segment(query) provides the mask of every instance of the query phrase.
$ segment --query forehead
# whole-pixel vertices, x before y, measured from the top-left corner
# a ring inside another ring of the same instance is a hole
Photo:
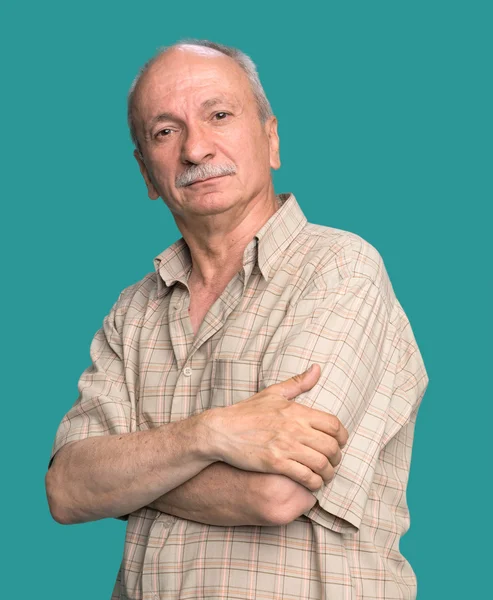
[[[134,98],[134,110],[144,122],[153,117],[156,112],[171,111],[200,106],[205,101],[213,97],[220,97],[244,104],[254,101],[248,78],[243,70],[232,58],[209,48],[193,48],[184,46],[170,49],[156,59],[139,81]]]

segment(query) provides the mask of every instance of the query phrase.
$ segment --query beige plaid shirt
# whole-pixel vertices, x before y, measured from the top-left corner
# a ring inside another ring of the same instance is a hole
[[[210,526],[143,508],[129,515],[123,558],[112,599],[227,599],[300,600],[411,599],[416,597],[416,576],[399,549],[399,539],[410,526],[406,495],[416,414],[429,380],[411,326],[394,293],[382,259],[376,249],[356,234],[308,222],[293,194],[281,194],[282,205],[244,250],[243,266],[208,312],[195,338],[188,313],[189,297],[187,281],[191,268],[190,252],[182,237],[155,259],[155,271],[123,291],[91,345],[92,365],[82,374],[79,384],[80,397],[59,426],[52,455],[68,442],[88,437],[144,430],[191,416],[213,407],[231,405],[305,370],[313,362],[321,365],[321,378],[312,389],[298,396],[295,401],[337,415],[350,434],[333,480],[315,493],[318,501],[310,511],[285,526]]]

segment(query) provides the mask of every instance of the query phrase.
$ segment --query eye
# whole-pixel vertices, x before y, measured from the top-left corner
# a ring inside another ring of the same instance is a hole
[[[159,131],[156,135],[159,137],[163,137],[168,136],[171,132],[172,130],[168,128],[166,128],[164,129]]]
[[[226,112],[217,112],[219,113],[215,113],[214,117],[218,120],[223,120],[230,114]]]

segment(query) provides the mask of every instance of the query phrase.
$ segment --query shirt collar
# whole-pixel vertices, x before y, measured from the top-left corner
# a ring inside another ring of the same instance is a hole
[[[277,196],[283,204],[261,228],[246,247],[243,256],[244,284],[246,284],[256,263],[259,268],[264,279],[268,281],[272,269],[285,249],[304,227],[307,220],[293,193],[284,193]],[[190,249],[182,236],[154,259],[154,264],[157,275],[158,295],[178,281],[185,285],[192,267]]]

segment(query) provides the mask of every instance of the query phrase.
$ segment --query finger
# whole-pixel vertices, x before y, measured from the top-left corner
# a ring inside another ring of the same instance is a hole
[[[321,488],[324,482],[321,476],[313,472],[309,467],[294,460],[287,459],[283,465],[282,470],[278,472],[284,475],[296,482],[302,485],[311,491],[316,491]]]
[[[342,453],[337,440],[331,436],[316,430],[311,430],[309,434],[305,435],[300,435],[297,437],[297,441],[305,446],[310,448],[327,457],[333,467],[335,467],[342,461]]]
[[[334,473],[334,468],[327,456],[307,446],[299,444],[293,450],[290,454],[290,459],[299,462],[307,467],[316,474],[320,475],[325,483],[329,482],[333,479]]]
[[[318,414],[310,415],[308,422],[312,428],[323,432],[337,440],[341,448],[344,447],[348,439],[348,432],[336,416],[316,409],[308,409]]]
[[[282,382],[272,385],[267,388],[269,392],[278,394],[289,400],[293,399],[300,394],[311,389],[317,382],[320,377],[321,373],[320,365],[314,363],[311,370],[309,369],[302,373],[294,376]]]

